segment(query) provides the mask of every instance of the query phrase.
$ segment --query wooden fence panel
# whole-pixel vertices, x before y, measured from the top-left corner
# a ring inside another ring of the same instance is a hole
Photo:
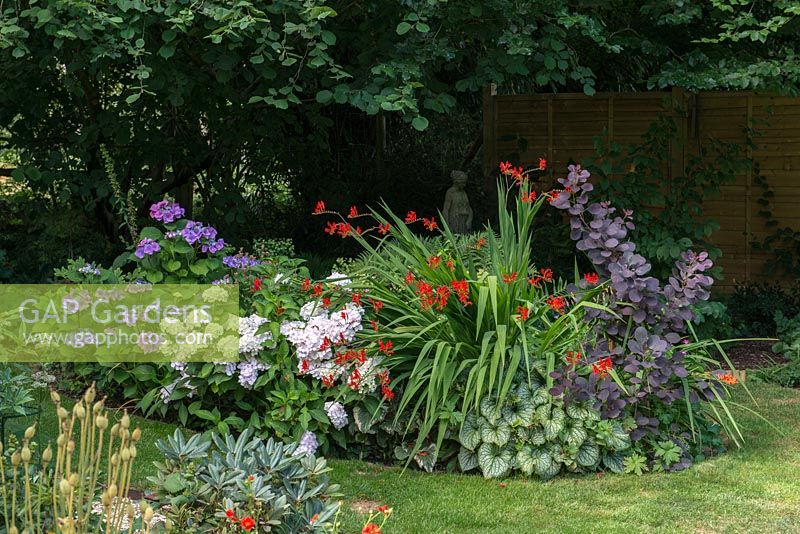
[[[744,92],[704,92],[689,95],[678,88],[670,92],[599,93],[591,97],[581,94],[499,95],[492,86],[484,91],[484,175],[487,187],[495,179],[497,162],[513,157],[525,165],[536,165],[539,157],[548,159],[548,178],[552,182],[565,171],[568,164],[596,157],[595,138],[605,132],[608,139],[624,146],[640,143],[642,136],[661,114],[672,115],[678,128],[677,140],[673,143],[667,177],[682,173],[688,158],[695,154],[710,137],[747,146],[747,128],[755,127],[759,132],[755,150],[746,149],[755,166],[774,191],[773,211],[780,224],[800,230],[800,98],[787,97]],[[719,261],[727,276],[717,286],[729,291],[737,281],[763,279],[763,268],[770,260],[770,255],[752,250],[751,241],[769,234],[764,218],[759,215],[761,189],[753,186],[755,169],[751,168],[720,189],[720,194],[704,204],[705,215],[720,222],[721,227],[710,239],[724,252]]]

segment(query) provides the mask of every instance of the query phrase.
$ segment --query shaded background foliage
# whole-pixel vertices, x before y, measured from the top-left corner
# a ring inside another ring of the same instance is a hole
[[[257,236],[292,236],[301,252],[313,250],[321,260],[351,252],[321,238],[320,223],[304,216],[319,197],[337,208],[386,200],[394,209],[432,213],[441,205],[451,169],[467,170],[477,222],[488,217],[475,158],[480,152],[480,88],[495,82],[505,91],[547,92],[554,91],[640,90],[678,85],[691,89],[756,89],[795,92],[800,71],[795,56],[798,7],[792,2],[713,0],[589,1],[539,0],[521,3],[504,0],[449,2],[420,0],[347,2],[315,0],[219,2],[115,0],[100,4],[50,0],[3,3],[0,25],[0,115],[4,173],[25,186],[24,191],[6,194],[8,208],[0,219],[0,247],[15,280],[41,280],[67,257],[82,256],[110,260],[130,238],[121,206],[129,206],[142,218],[149,203],[169,193],[241,247]],[[106,148],[118,185],[114,183],[101,152]]]

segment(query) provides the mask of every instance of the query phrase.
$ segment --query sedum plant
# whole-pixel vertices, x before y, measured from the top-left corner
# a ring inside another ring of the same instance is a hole
[[[218,532],[222,529],[239,526],[247,530],[266,531],[279,533],[324,532],[333,522],[340,504],[332,500],[340,488],[330,483],[327,474],[330,470],[324,458],[317,457],[303,449],[303,444],[284,444],[271,439],[264,441],[253,436],[252,430],[248,429],[238,436],[213,434],[209,437],[197,434],[187,439],[179,429],[168,440],[157,442],[157,447],[164,455],[164,461],[155,463],[159,473],[149,479],[156,486],[159,499],[169,506],[168,516],[175,532]]]
[[[0,449],[0,502],[5,530],[8,534],[57,532],[65,534],[82,534],[92,532],[118,533],[123,530],[123,521],[132,526],[133,506],[128,497],[133,463],[137,455],[136,445],[141,438],[141,430],[130,428],[130,418],[126,412],[118,422],[110,426],[104,399],[96,400],[96,392],[93,384],[70,411],[63,407],[58,393],[50,392],[57,414],[59,432],[54,449],[49,443],[39,457],[34,459],[36,429],[35,425],[28,428],[18,449],[12,452],[7,460]],[[144,503],[141,508],[144,519],[142,531],[149,532],[154,510]],[[93,514],[93,506],[99,498],[102,510],[100,519]]]

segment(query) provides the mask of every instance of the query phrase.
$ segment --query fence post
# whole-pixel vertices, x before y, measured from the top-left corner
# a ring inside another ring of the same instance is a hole
[[[671,108],[670,113],[674,120],[677,128],[675,137],[670,144],[670,179],[681,175],[685,172],[687,143],[687,127],[688,129],[686,102],[686,96],[684,90],[678,87],[673,87],[671,94]]]

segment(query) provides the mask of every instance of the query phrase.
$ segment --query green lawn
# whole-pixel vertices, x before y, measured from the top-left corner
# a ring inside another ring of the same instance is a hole
[[[737,413],[747,440],[746,447],[699,464],[681,473],[644,475],[563,477],[547,482],[520,479],[488,481],[476,476],[441,474],[429,475],[355,461],[332,461],[334,479],[341,484],[347,501],[345,519],[349,532],[357,531],[363,517],[352,511],[373,502],[392,505],[394,513],[384,530],[389,533],[460,533],[573,532],[695,532],[700,533],[733,532],[800,532],[800,391],[754,384],[749,387],[760,404],[758,410],[784,431],[783,436],[759,419],[741,410]],[[745,402],[746,396],[740,394],[738,400]]]
[[[476,476],[422,473],[355,461],[332,460],[333,479],[341,484],[345,499],[345,532],[358,532],[365,516],[356,511],[386,503],[394,508],[394,514],[383,530],[389,534],[403,533],[622,532],[768,532],[773,533],[800,532],[800,391],[753,383],[750,387],[759,404],[758,410],[783,431],[783,435],[743,409],[736,412],[747,440],[745,447],[697,465],[682,473],[635,476],[565,476],[548,482],[519,479],[488,481]],[[152,461],[159,458],[154,442],[172,433],[173,426],[133,417],[133,426],[142,426],[143,436],[134,470],[134,484],[139,487],[147,486],[146,477],[153,472]],[[49,413],[42,420],[43,432],[53,432],[55,420]],[[738,401],[751,404],[740,388]]]

